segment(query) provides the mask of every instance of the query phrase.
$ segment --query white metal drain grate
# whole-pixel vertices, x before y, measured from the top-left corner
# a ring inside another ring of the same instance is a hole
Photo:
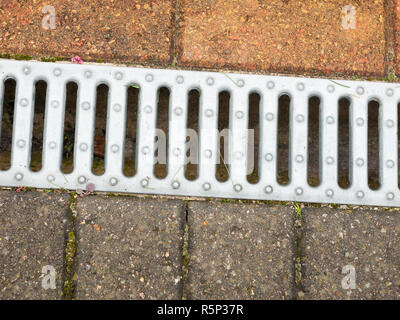
[[[0,172],[0,186],[27,186],[46,188],[84,189],[88,182],[94,183],[96,191],[122,192],[211,197],[359,204],[393,206],[400,206],[400,194],[398,184],[398,148],[397,111],[399,96],[396,87],[389,83],[350,81],[335,82],[331,80],[205,72],[118,67],[110,66],[63,64],[0,60],[0,100],[3,95],[5,79],[15,78],[17,88],[16,92],[12,140],[11,169]],[[170,88],[169,139],[167,152],[168,162],[168,176],[164,179],[156,179],[153,174],[154,140],[155,135],[157,90],[163,86]],[[185,159],[185,148],[187,113],[187,91],[197,87],[201,93],[199,112],[199,151],[198,178],[193,181],[186,180],[182,169]],[[126,114],[126,87],[133,83],[140,85],[136,151],[136,171],[134,177],[125,177],[122,172]],[[92,170],[96,86],[100,83],[107,83],[110,93],[108,101],[105,162],[105,172],[102,176],[93,175]],[[74,157],[74,171],[69,174],[63,174],[60,169],[62,158],[65,88],[67,82],[72,80],[78,84],[78,91]],[[225,90],[231,93],[231,105],[229,123],[231,134],[229,149],[230,154],[229,179],[223,183],[215,179],[215,169],[218,158],[218,138],[216,134],[218,109],[218,93]],[[321,99],[320,130],[320,183],[318,187],[308,186],[307,178],[308,98],[316,95]],[[33,118],[34,84],[38,79],[48,82],[44,128],[42,168],[39,172],[29,171]],[[248,95],[255,90],[261,97],[260,114],[259,182],[254,184],[248,182],[246,178],[248,111]],[[290,183],[284,186],[277,183],[277,152],[278,98],[282,93],[291,97],[289,171]],[[350,122],[351,144],[350,165],[351,185],[347,190],[338,186],[338,99],[346,96],[351,102]],[[379,127],[379,172],[380,188],[372,191],[368,186],[368,125],[368,103],[372,98],[380,102]]]

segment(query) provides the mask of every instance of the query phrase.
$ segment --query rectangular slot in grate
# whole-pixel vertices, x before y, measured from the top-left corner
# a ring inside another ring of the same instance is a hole
[[[0,185],[17,187],[21,185],[42,188],[85,189],[88,183],[93,183],[96,191],[141,193],[208,197],[400,206],[398,170],[398,111],[399,95],[395,86],[388,83],[318,79],[174,70],[162,70],[108,66],[0,60],[0,108],[2,120],[0,130]],[[38,166],[34,166],[36,158],[40,159]]]

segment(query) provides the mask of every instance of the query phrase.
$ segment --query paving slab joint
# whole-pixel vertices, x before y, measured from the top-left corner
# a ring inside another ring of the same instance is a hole
[[[76,241],[75,230],[76,206],[77,192],[70,192],[71,201],[70,204],[71,226],[71,230],[69,231],[66,239],[65,260],[65,271],[64,269],[65,278],[63,292],[64,296],[62,297],[67,300],[71,300],[74,298],[76,283],[77,276],[75,270]]]
[[[179,0],[175,0],[174,3],[174,9],[172,12],[171,22],[173,29],[172,33],[171,46],[171,51],[170,53],[171,59],[170,59],[172,67],[176,67],[178,64],[178,52],[179,44],[178,46],[179,36],[179,25],[182,18],[181,13],[181,1]]]
[[[393,82],[399,81],[395,71],[394,67],[395,61],[394,37],[395,30],[393,13],[394,9],[394,5],[393,0],[387,0],[385,3],[385,37],[386,41],[385,68],[385,73],[388,81]]]
[[[188,213],[188,200],[185,200],[185,208],[184,206],[185,211],[184,230],[184,234],[182,252],[182,287],[181,285],[182,291],[182,300],[187,300],[186,284],[188,275],[188,270],[190,261],[189,246],[189,234]]]
[[[293,206],[295,215],[294,227],[296,239],[296,248],[295,267],[294,265],[295,275],[294,277],[295,281],[295,293],[296,291],[295,299],[299,300],[303,300],[304,294],[302,264],[305,258],[303,255],[302,244],[302,238],[303,234],[302,229],[303,223],[302,214],[302,210],[304,205],[294,202]]]

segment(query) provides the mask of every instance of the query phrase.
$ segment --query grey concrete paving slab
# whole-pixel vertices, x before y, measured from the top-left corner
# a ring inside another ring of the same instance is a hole
[[[182,270],[183,227],[185,216],[185,205],[184,201],[128,197],[117,197],[92,196],[78,199],[76,203],[77,213],[76,223],[77,237],[77,268],[76,299],[180,299],[182,292],[182,284],[181,280]]]
[[[302,240],[303,292],[300,292],[300,297],[307,299],[400,299],[400,212],[395,212],[368,210],[334,209],[323,207],[319,208],[305,208],[302,215],[304,232]]]
[[[188,299],[288,299],[292,298],[294,287],[294,266],[295,254],[294,211],[288,206],[272,206],[261,204],[224,203],[214,202],[189,202],[188,209],[189,238],[188,257],[188,273],[185,288],[185,294]]]
[[[14,191],[2,191],[0,193],[0,299],[62,299],[64,278],[63,273],[64,268],[65,246],[66,234],[70,227],[69,194],[22,191],[18,193]],[[51,277],[55,276],[54,289]],[[55,273],[51,272],[53,266]]]

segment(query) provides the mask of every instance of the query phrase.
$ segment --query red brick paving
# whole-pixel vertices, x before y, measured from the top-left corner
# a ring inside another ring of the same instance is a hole
[[[394,15],[393,13],[394,22],[393,20],[394,38],[394,43],[395,63],[394,68],[397,74],[399,74],[400,72],[400,0],[393,0],[393,9]]]
[[[384,0],[357,1],[337,0],[311,0],[305,1],[283,0],[183,0],[181,6],[181,17],[179,36],[179,52],[180,62],[186,66],[221,68],[239,68],[244,70],[307,73],[322,73],[327,74],[338,73],[382,76],[385,72],[385,19]],[[356,9],[356,29],[343,29],[341,13],[342,7],[351,3]]]
[[[96,60],[130,62],[170,62],[171,42],[173,31],[173,0],[156,1],[146,0],[89,0],[85,1],[69,0],[53,0],[49,1],[37,0],[15,1],[7,0],[0,0],[0,53],[22,54],[40,57],[47,56],[59,56],[69,58],[75,55],[80,55],[85,60]],[[42,25],[42,20],[45,15],[41,12],[44,5],[52,5],[56,10],[56,30],[43,30]]]

